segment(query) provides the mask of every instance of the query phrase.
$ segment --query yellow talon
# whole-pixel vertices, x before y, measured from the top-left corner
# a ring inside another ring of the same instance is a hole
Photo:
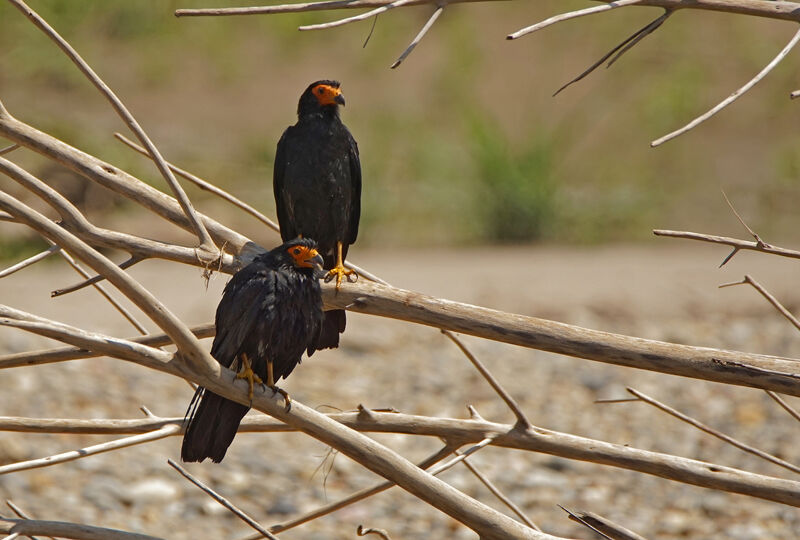
[[[338,291],[344,278],[347,277],[348,282],[352,282],[356,280],[349,277],[354,275],[357,280],[358,275],[355,271],[344,267],[342,253],[342,243],[337,241],[337,262],[336,266],[328,271],[328,274],[325,279],[326,283],[336,277],[336,290]]]

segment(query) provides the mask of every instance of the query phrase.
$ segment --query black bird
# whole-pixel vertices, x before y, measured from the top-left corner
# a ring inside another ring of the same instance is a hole
[[[238,372],[237,377],[249,380],[251,401],[254,384],[266,380],[269,387],[283,395],[289,408],[290,402],[288,394],[274,385],[278,379],[287,377],[301,360],[304,350],[310,357],[315,350],[315,340],[319,334],[323,318],[323,309],[319,279],[323,274],[321,258],[312,239],[305,238],[293,240],[258,256],[248,265],[235,274],[225,287],[222,299],[217,308],[215,322],[216,332],[211,351],[212,356],[222,365]],[[182,461],[202,461],[209,456],[217,464],[223,459],[249,407],[227,399],[201,387],[195,393],[187,413],[188,422],[181,450]]]
[[[285,130],[277,146],[274,166],[273,185],[279,224],[283,241],[299,236],[315,238],[324,261],[324,268],[329,271],[327,279],[335,278],[337,290],[344,277],[355,273],[343,266],[349,246],[356,241],[360,216],[361,170],[357,143],[339,117],[339,105],[346,104],[338,81],[321,80],[310,84],[300,97],[298,108],[298,122]],[[317,349],[338,347],[340,334],[345,330],[346,319],[344,310],[326,311],[322,330],[315,345]]]

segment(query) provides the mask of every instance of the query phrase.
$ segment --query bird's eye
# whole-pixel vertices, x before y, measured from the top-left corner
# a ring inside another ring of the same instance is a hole
[[[317,91],[319,95],[322,95],[324,93],[324,89],[321,87],[319,87]]]
[[[296,248],[293,250],[293,254],[295,255],[299,255],[301,254],[301,250],[300,248]]]

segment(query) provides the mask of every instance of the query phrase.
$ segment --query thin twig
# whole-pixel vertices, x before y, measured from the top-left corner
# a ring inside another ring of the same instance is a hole
[[[445,4],[444,0],[440,0],[440,2],[433,13],[420,31],[415,37],[409,45],[393,64],[389,67],[393,69],[397,68],[407,57],[414,49],[428,32],[444,11]]]
[[[720,190],[728,206],[740,223],[748,232],[754,238],[758,245],[763,246],[768,246],[759,236],[744,220],[737,211],[732,203],[728,197],[724,189]]]
[[[651,147],[656,147],[689,131],[703,122],[707,120],[732,103],[759,82],[777,66],[796,45],[800,39],[800,30],[798,30],[789,42],[771,62],[766,67],[747,83],[717,105],[707,112],[693,120],[683,127],[658,139],[651,142]]]
[[[771,391],[766,391],[767,395],[768,395],[793,417],[800,422],[800,413],[796,410],[777,394]]]
[[[755,289],[780,313],[797,329],[800,330],[800,321],[786,308],[782,305],[780,301],[776,298],[759,283],[749,275],[745,275],[742,281],[720,285],[720,288],[744,284],[749,284]]]
[[[75,292],[91,285],[96,285],[100,282],[106,279],[106,277],[102,275],[97,275],[90,277],[88,273],[85,274],[85,280],[71,286],[51,291],[51,297],[58,297]],[[144,260],[137,256],[132,256],[118,265],[119,270],[125,270]]]
[[[628,387],[627,391],[643,401],[698,429],[715,437],[733,446],[793,472],[800,474],[800,467],[779,458],[773,455],[739,441],[691,417],[632,388]]]
[[[174,194],[191,224],[199,242],[198,253],[210,261],[216,258],[217,248],[186,194],[172,173],[166,165],[159,151],[133,116],[121,101],[114,93],[68,42],[39,15],[21,0],[8,0],[16,7],[38,28],[46,34],[58,46],[109,102],[120,117],[152,155],[157,167]]]
[[[14,143],[14,144],[5,147],[1,149],[0,150],[0,156],[7,154],[21,147],[20,146],[19,144]]]
[[[553,98],[568,87],[586,77],[607,60],[613,56],[606,67],[608,68],[615,62],[626,52],[638,43],[645,37],[653,32],[660,27],[663,23],[674,11],[669,10],[637,31],[624,40],[576,77],[563,85],[553,93]]]
[[[166,162],[168,167],[176,174],[180,176],[194,184],[198,187],[215,195],[241,209],[264,224],[274,231],[279,233],[279,227],[277,223],[253,207],[224,190],[205,180],[183,169],[176,166],[169,162]],[[144,148],[119,133],[114,133],[115,138],[142,155],[151,159],[153,159]]]
[[[636,533],[597,514],[590,512],[572,512],[559,505],[563,509],[567,512],[571,520],[578,522],[588,527],[599,534],[611,540],[647,540]]]
[[[56,245],[52,245],[51,247],[43,251],[9,267],[2,271],[0,271],[0,278],[6,277],[16,272],[34,264],[46,258],[62,248]]]
[[[602,537],[608,540],[615,540],[613,539],[577,514],[562,505],[558,504],[558,506],[568,514],[569,519],[581,524],[588,528]]]
[[[334,512],[384,491],[397,485],[390,481],[385,481],[370,488],[366,488],[355,493],[341,500],[316,509],[308,513],[281,524],[277,524],[270,527],[271,532],[277,534]],[[424,470],[445,458],[453,452],[453,448],[449,443],[418,464],[418,467]],[[257,535],[246,538],[248,540],[256,540],[262,536]]]
[[[379,15],[393,8],[400,7],[415,0],[396,0],[391,3],[366,12],[358,15],[338,20],[325,23],[310,25],[306,25],[298,27],[298,30],[303,31],[326,29],[345,25],[350,23],[368,19],[368,18]]]
[[[254,529],[259,532],[262,536],[272,540],[279,540],[272,534],[255,520],[249,516],[243,511],[237,507],[227,499],[219,494],[192,475],[172,459],[168,459],[167,463],[188,480],[195,485]]]
[[[517,424],[523,429],[527,429],[532,425],[518,404],[483,364],[466,346],[466,345],[451,332],[443,329],[442,333],[457,345],[462,352],[512,411],[517,420]]]
[[[29,515],[22,511],[23,510],[10,500],[7,500],[6,503],[9,507],[14,513],[16,515],[20,518],[28,520],[33,518]],[[38,537],[34,536],[25,536],[31,540],[38,540]],[[52,537],[46,537],[52,540],[56,540]]]
[[[0,466],[0,475],[26,470],[45,467],[75,460],[98,454],[149,442],[171,436],[180,431],[180,427],[175,425],[168,425],[149,433],[131,436],[71,451],[42,458],[14,463]]]
[[[468,459],[464,459],[463,463],[484,486],[493,494],[525,523],[530,527],[538,531],[542,530],[510,499],[487,477],[473,464]]]
[[[551,17],[543,21],[517,31],[506,36],[506,39],[511,40],[519,38],[547,27],[554,24],[578,17],[604,12],[610,10],[640,3],[641,0],[615,0],[606,4],[602,5],[561,14]]]
[[[95,289],[104,298],[141,334],[145,335],[148,333],[146,328],[139,322],[131,312],[111,295],[102,284],[94,282],[92,284]],[[90,278],[90,274],[84,270],[74,258],[67,252],[63,250],[59,250],[60,254],[74,270],[84,278]],[[50,296],[56,296],[54,293]],[[57,247],[55,244],[53,247]]]
[[[362,537],[371,534],[378,536],[384,540],[391,540],[389,536],[387,531],[383,529],[371,528],[364,528],[363,525],[358,525],[356,532],[358,537]]]
[[[654,235],[675,238],[687,239],[727,245],[731,246],[738,250],[751,250],[791,258],[800,259],[800,251],[793,250],[756,242],[727,237],[699,233],[684,231],[662,230],[653,230]]]

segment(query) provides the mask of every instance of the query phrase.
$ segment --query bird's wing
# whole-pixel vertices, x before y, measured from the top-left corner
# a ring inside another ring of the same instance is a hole
[[[256,325],[269,326],[274,318],[275,293],[276,289],[274,271],[263,267],[255,270],[247,267],[234,276],[227,286],[216,312],[216,333],[211,352],[212,356],[223,366],[230,367],[248,337],[253,331]]]
[[[278,143],[274,160],[273,175],[273,188],[276,207],[282,240],[286,241],[297,237],[297,232],[291,219],[290,220],[291,209],[286,207],[286,201],[283,196],[284,186],[284,178],[286,166],[286,141],[289,133],[294,128],[290,127],[285,130]]]
[[[360,158],[357,143],[348,131],[349,143],[349,149],[348,154],[350,167],[351,185],[350,218],[348,226],[348,233],[347,244],[354,244],[357,238],[360,218],[361,202],[361,186],[362,184]]]

